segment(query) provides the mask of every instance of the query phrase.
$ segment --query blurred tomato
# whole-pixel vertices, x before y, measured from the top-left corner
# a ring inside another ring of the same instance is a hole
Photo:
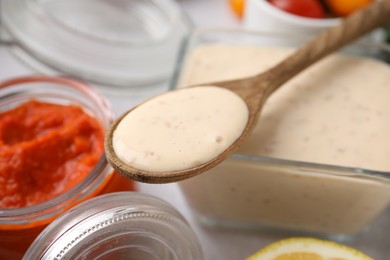
[[[332,12],[333,13],[339,16],[346,16],[360,9],[373,2],[373,0],[325,0],[326,4],[328,5]]]
[[[230,6],[237,16],[238,15],[240,17],[244,16],[243,15],[244,10],[245,0],[229,0]]]
[[[325,11],[323,7],[319,1],[317,0],[269,0],[270,3],[276,7],[289,13],[305,17],[316,18],[324,18],[325,16]]]

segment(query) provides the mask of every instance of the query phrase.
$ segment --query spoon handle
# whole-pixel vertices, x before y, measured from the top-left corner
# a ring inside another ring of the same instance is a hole
[[[284,83],[303,70],[323,57],[329,54],[375,28],[383,25],[387,22],[390,22],[390,0],[384,0],[378,1],[368,7],[356,12],[343,20],[341,24],[337,26],[322,32],[310,42],[303,46],[288,58],[271,69],[264,75],[260,75],[256,78],[260,82],[266,75],[267,81],[266,92],[266,96],[270,95]]]

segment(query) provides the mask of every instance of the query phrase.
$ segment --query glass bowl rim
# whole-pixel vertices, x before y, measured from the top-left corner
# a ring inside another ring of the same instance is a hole
[[[170,248],[174,245],[171,241],[166,240],[162,233],[166,232],[171,235],[181,234],[186,241],[178,241],[181,246],[188,246],[189,251],[203,259],[202,249],[197,236],[183,215],[169,202],[153,195],[140,192],[130,191],[117,192],[100,195],[82,202],[66,212],[57,218],[44,229],[29,247],[23,259],[30,257],[47,257],[48,252],[54,255],[58,253],[58,258],[65,257],[69,253],[69,249],[83,243],[83,239],[90,236],[87,240],[91,240],[100,235],[99,230],[109,229],[113,226],[123,226],[130,222],[143,222],[143,226],[153,223],[154,225],[146,227],[146,232],[132,226],[128,229],[140,232],[132,235],[151,236],[160,239],[162,243],[165,247]],[[50,239],[50,244],[42,244],[41,241]],[[110,235],[111,239],[116,235]],[[104,236],[108,236],[107,232]]]
[[[26,11],[28,11],[38,19],[41,19],[42,21],[49,22],[55,26],[61,33],[70,33],[74,37],[81,37],[93,41],[97,41],[107,45],[116,46],[125,48],[132,47],[141,47],[159,45],[161,42],[163,40],[171,34],[177,24],[181,22],[183,12],[179,5],[174,1],[169,0],[165,0],[164,4],[158,6],[159,10],[169,17],[168,18],[170,25],[169,31],[167,34],[155,41],[151,41],[139,43],[130,42],[121,40],[119,41],[113,41],[106,39],[104,39],[69,26],[65,23],[52,14],[45,8],[40,4],[38,0],[34,0],[26,2]],[[165,8],[165,4],[169,4],[172,8],[171,10],[167,10],[170,8]],[[148,0],[153,2],[157,0],[155,0]],[[42,25],[47,26],[44,22]]]

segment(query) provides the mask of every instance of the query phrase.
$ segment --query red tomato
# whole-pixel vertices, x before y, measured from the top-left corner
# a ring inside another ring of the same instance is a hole
[[[269,0],[270,3],[276,7],[289,13],[301,16],[313,18],[324,18],[325,16],[325,11],[321,4],[318,0]]]

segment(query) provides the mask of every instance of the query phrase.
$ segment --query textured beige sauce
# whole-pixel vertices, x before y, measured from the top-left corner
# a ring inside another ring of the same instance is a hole
[[[113,139],[113,147],[116,154],[122,161],[138,169],[156,172],[166,172],[186,169],[206,163],[220,154],[233,144],[241,135],[247,123],[248,117],[248,108],[242,99],[232,91],[217,87],[205,86],[170,92],[149,100],[126,115],[119,124],[114,132]]]
[[[241,147],[240,152],[245,154],[340,166],[357,167],[390,172],[390,101],[390,69],[388,65],[371,59],[333,55],[313,66],[286,84],[269,98],[266,104],[253,134],[247,142]],[[381,212],[389,204],[390,188],[380,183],[339,176],[338,172],[330,170],[321,170],[324,174],[320,174],[317,169],[302,171],[296,167],[279,165],[275,166],[238,159],[229,159],[207,173],[182,183],[181,186],[191,205],[204,217],[242,224],[265,225],[305,230],[338,233],[352,233],[357,232]],[[250,76],[270,67],[287,56],[291,51],[286,49],[217,45],[205,45],[196,49],[187,63],[181,78],[180,86]]]
[[[361,167],[375,170],[390,171],[390,140],[389,136],[390,128],[390,70],[389,66],[370,59],[334,56],[323,61],[320,66],[314,66],[285,85],[269,99],[262,112],[261,119],[249,141],[241,148],[241,152],[256,155],[260,155],[286,159],[355,167]],[[209,46],[198,49],[180,85],[191,85],[206,82],[250,76],[266,69],[285,57],[291,51],[278,49],[243,48],[228,46]]]

